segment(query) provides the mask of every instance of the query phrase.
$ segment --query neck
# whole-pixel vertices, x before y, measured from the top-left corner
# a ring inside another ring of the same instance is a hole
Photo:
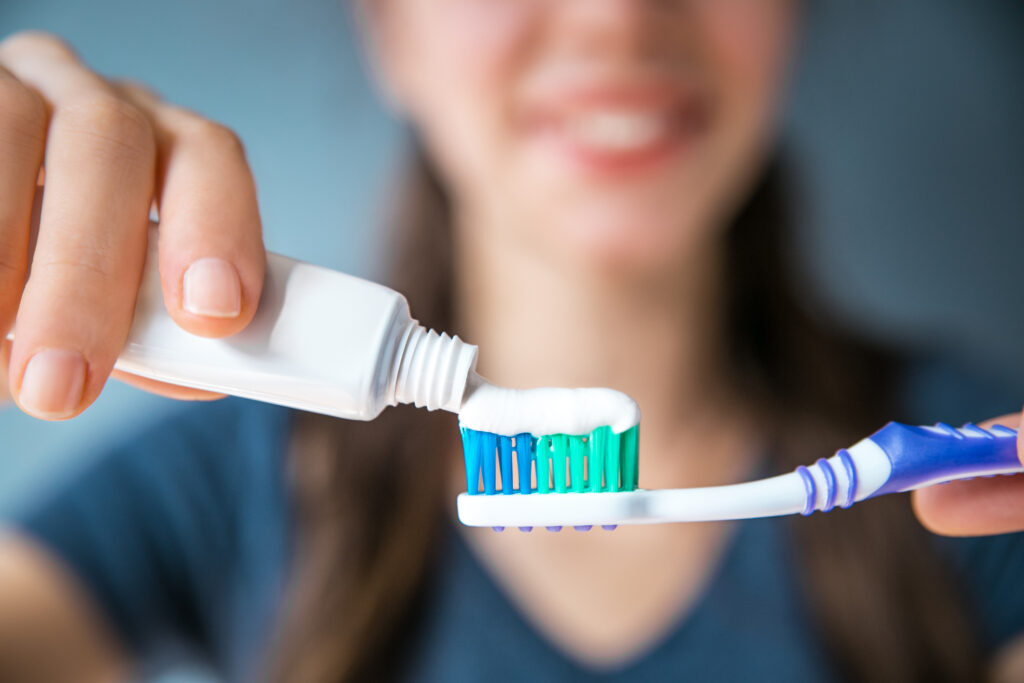
[[[479,372],[497,384],[517,388],[540,386],[603,386],[621,390],[636,399],[642,411],[642,487],[715,483],[722,478],[722,458],[683,458],[679,454],[748,450],[734,443],[747,429],[736,429],[741,411],[727,381],[722,351],[722,289],[723,261],[720,240],[712,239],[690,250],[686,258],[659,272],[629,273],[605,271],[584,263],[565,263],[502,239],[459,222],[456,258],[456,306],[459,332],[481,348]]]

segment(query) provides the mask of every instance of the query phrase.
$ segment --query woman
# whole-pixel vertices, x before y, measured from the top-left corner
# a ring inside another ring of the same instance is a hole
[[[1024,561],[1017,538],[943,544],[926,537],[900,497],[810,519],[618,529],[615,533],[499,534],[457,528],[446,513],[460,486],[461,455],[454,423],[442,417],[397,408],[370,425],[357,425],[236,401],[190,408],[164,424],[142,430],[17,521],[0,554],[0,678],[15,680],[102,680],[121,675],[172,637],[186,638],[233,678],[283,681],[545,679],[975,680],[994,651],[1024,627],[1024,608],[1013,580]],[[637,398],[644,412],[641,485],[650,488],[720,484],[810,461],[896,417],[896,372],[887,358],[842,336],[803,312],[788,280],[773,119],[795,23],[795,2],[658,2],[639,0],[380,0],[359,5],[373,62],[394,104],[411,121],[421,146],[398,222],[404,231],[394,277],[420,319],[481,345],[481,373],[503,385],[613,386]],[[53,37],[25,34],[0,45],[3,95],[0,238],[5,243],[0,328],[18,318],[9,364],[11,393],[23,410],[47,419],[71,418],[97,397],[125,338],[144,248],[146,217],[154,199],[161,215],[160,263],[166,306],[182,327],[199,335],[226,336],[245,328],[259,299],[264,262],[255,194],[241,147],[230,132],[132,85],[103,81]],[[953,485],[916,496],[918,515],[934,529],[963,534],[1024,528],[1019,479]],[[39,234],[25,290],[30,212],[40,164],[47,180]],[[210,397],[125,376],[148,389],[183,398]]]

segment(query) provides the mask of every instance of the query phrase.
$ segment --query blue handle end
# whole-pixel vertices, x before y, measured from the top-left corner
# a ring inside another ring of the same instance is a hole
[[[1017,451],[1017,430],[997,425],[987,430],[970,422],[959,429],[943,423],[930,427],[911,426],[895,422],[891,422],[869,438],[884,451],[893,467],[889,479],[870,497],[914,489],[928,484],[957,479],[1005,473],[1022,470]]]

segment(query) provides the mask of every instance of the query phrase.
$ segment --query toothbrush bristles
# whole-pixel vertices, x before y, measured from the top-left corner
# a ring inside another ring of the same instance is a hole
[[[631,491],[637,489],[638,469],[638,425],[618,434],[608,426],[600,427],[587,434],[577,435],[557,434],[536,436],[526,433],[507,436],[462,427],[468,494],[529,494]]]

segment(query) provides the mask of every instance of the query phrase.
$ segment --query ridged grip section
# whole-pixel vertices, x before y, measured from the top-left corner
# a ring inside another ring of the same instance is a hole
[[[813,465],[795,469],[804,487],[802,514],[808,515],[817,510],[828,512],[836,506],[849,507],[856,500],[909,490],[952,480],[1021,472],[1022,468],[1017,455],[1017,430],[997,425],[985,430],[970,422],[958,428],[942,423],[931,426],[914,426],[891,422],[867,439],[849,449],[842,449],[829,459],[820,459]],[[885,479],[875,485],[867,484],[864,491],[859,491],[867,474],[864,445],[887,461]]]
[[[406,339],[397,361],[395,396],[396,402],[409,403],[432,410],[442,409],[457,413],[461,405],[469,374],[475,365],[478,347],[464,343],[461,339],[436,332],[414,323]]]
[[[986,430],[970,422],[958,428],[941,422],[929,427],[911,426],[892,422],[870,437],[886,453],[892,464],[892,473],[888,481],[874,495],[904,491],[937,482],[1020,471],[1021,465],[1017,453],[1017,431],[997,424]]]
[[[843,508],[848,508],[856,501],[858,479],[856,467],[850,454],[846,449],[840,449],[832,460],[820,459],[813,465],[808,467],[801,466],[796,469],[796,473],[803,482],[805,494],[804,504],[801,514],[807,516],[818,510],[829,512],[838,505]]]

